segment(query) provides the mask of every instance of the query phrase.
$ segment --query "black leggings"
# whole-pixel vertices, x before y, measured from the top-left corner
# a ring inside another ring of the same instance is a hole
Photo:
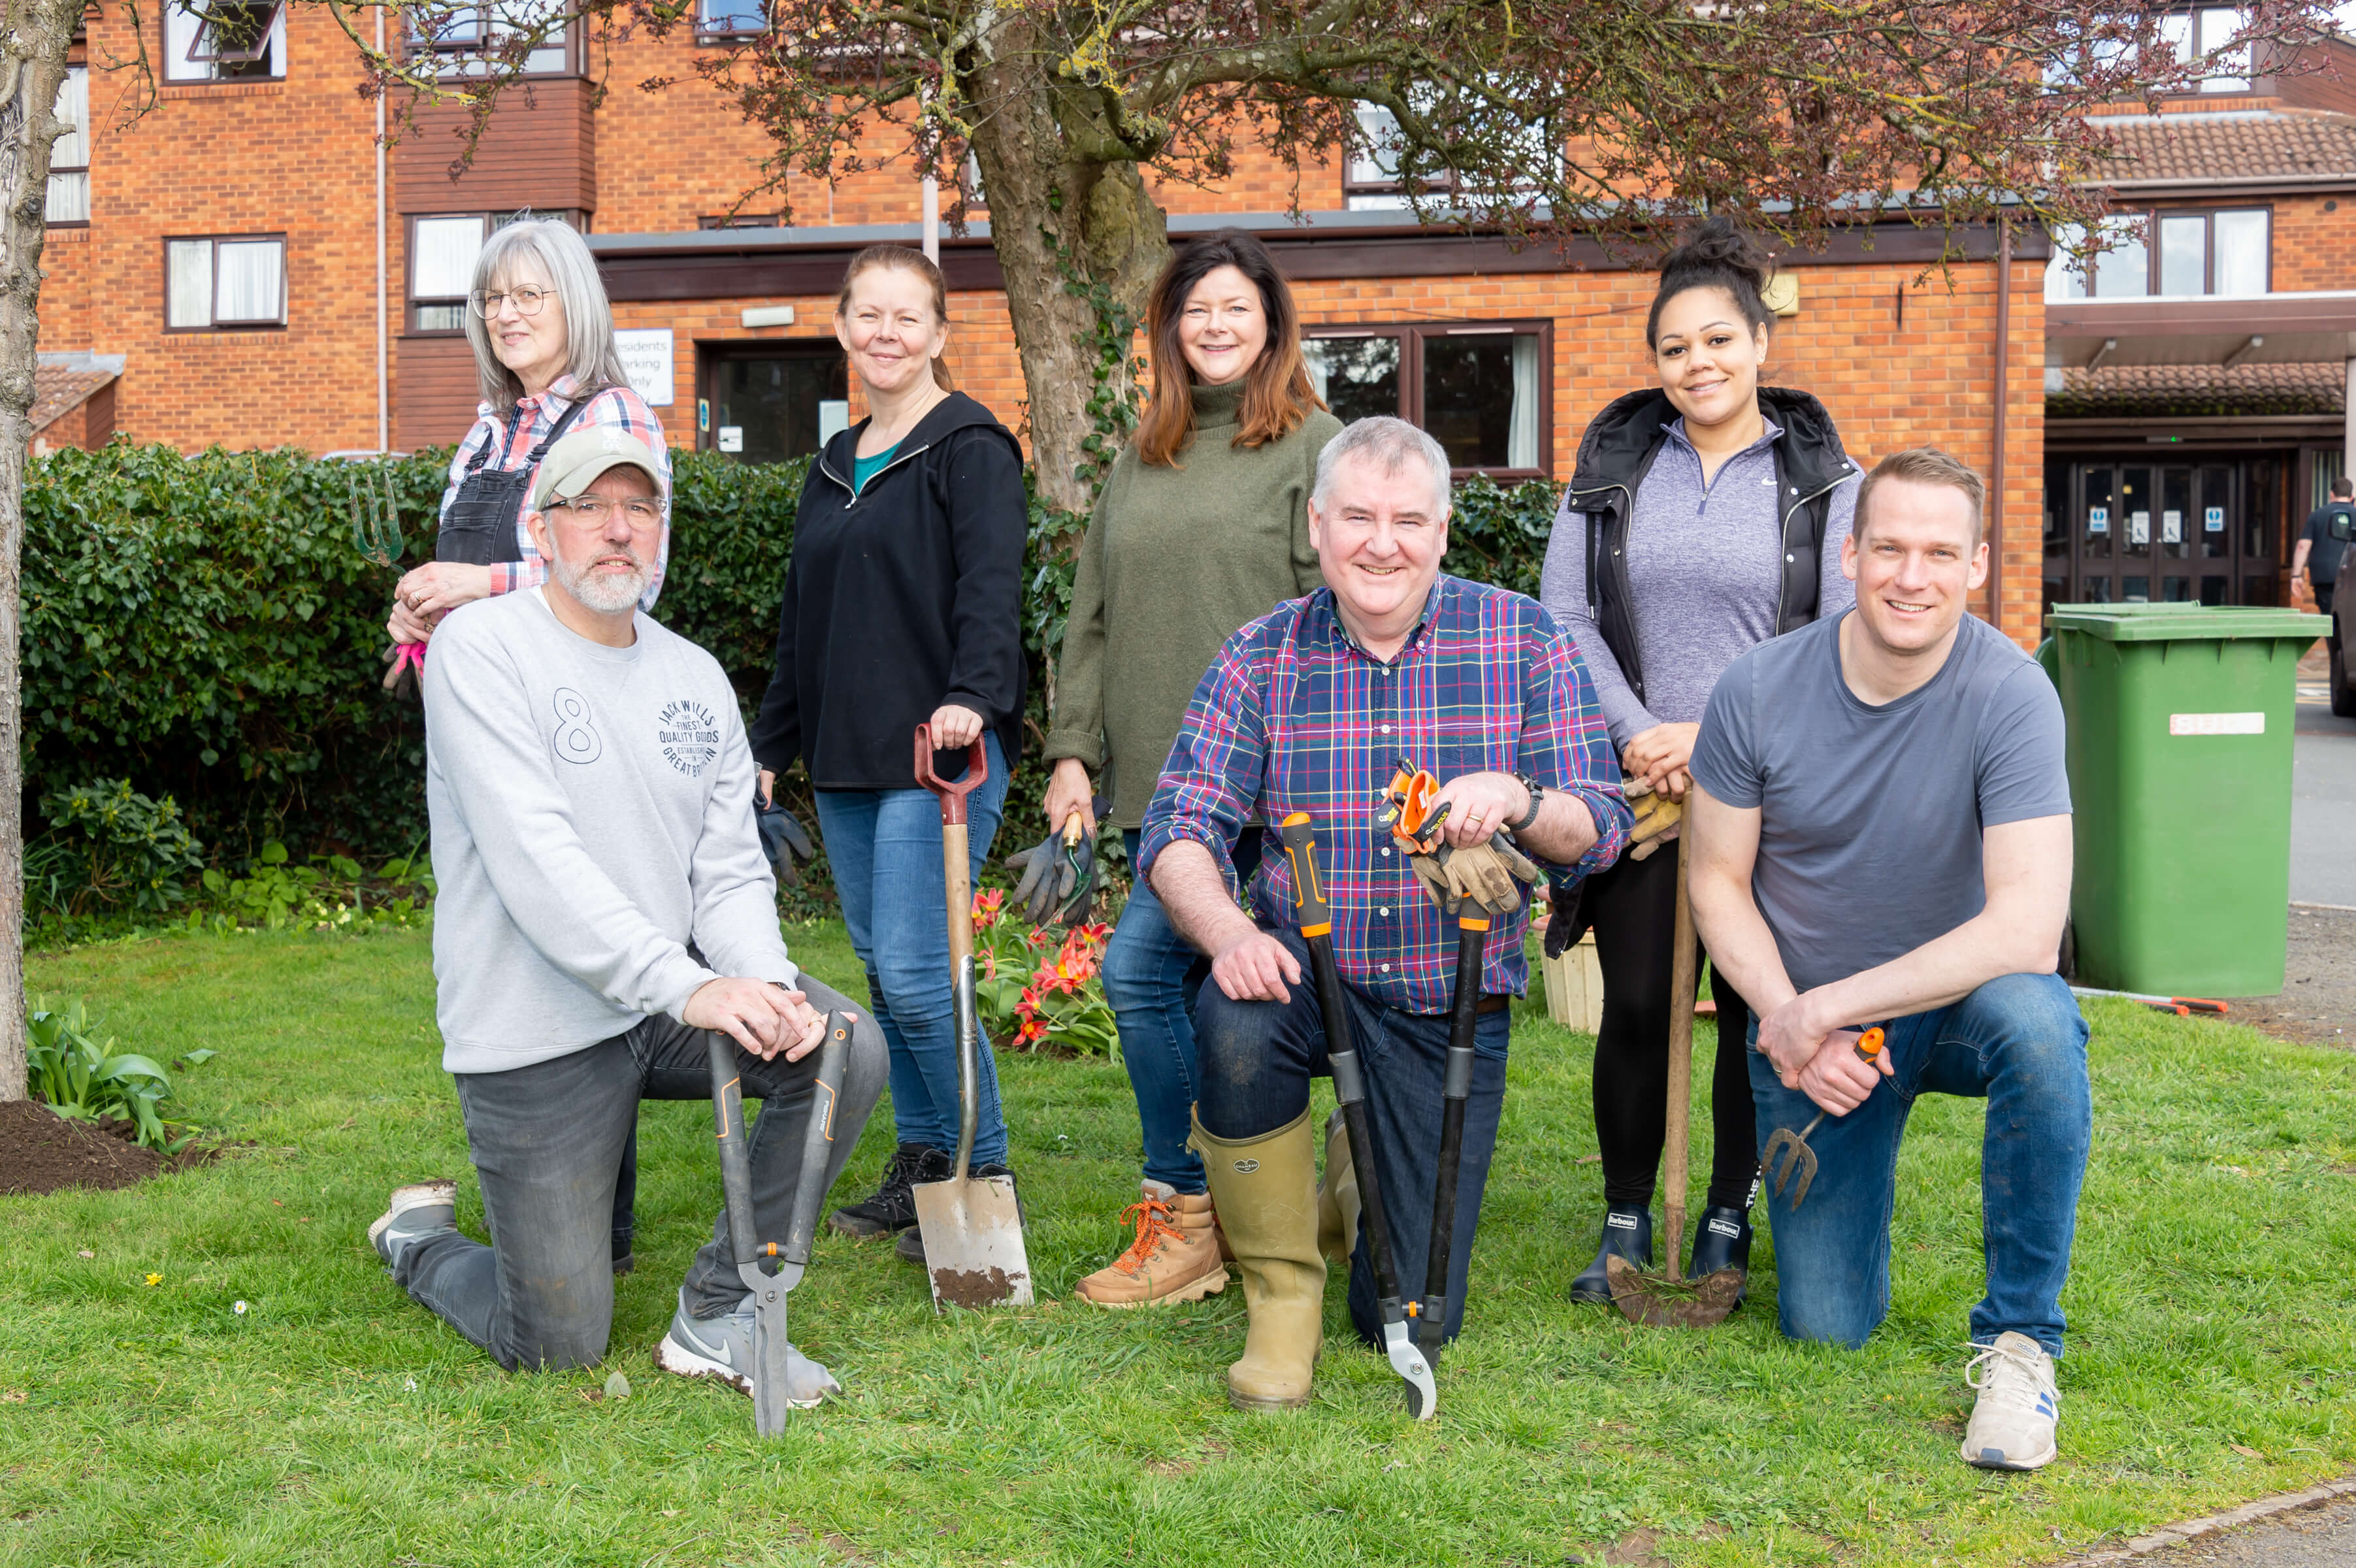
[[[1586,883],[1582,908],[1591,921],[1605,990],[1594,1064],[1591,1091],[1608,1203],[1650,1204],[1665,1141],[1676,865],[1682,840],[1663,846],[1644,861],[1623,859]],[[1719,1044],[1711,1078],[1713,1157],[1707,1203],[1713,1207],[1745,1208],[1758,1159],[1752,1097],[1745,1058],[1749,1007],[1720,975],[1712,975]]]

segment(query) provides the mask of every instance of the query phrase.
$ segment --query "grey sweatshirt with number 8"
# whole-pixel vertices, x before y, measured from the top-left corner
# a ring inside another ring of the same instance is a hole
[[[678,1017],[696,989],[721,974],[793,983],[798,976],[779,933],[773,874],[760,847],[752,810],[755,771],[733,689],[711,655],[639,613],[632,648],[610,649],[566,629],[536,588],[479,601],[452,613],[436,629],[424,667],[428,800],[437,889],[433,943],[444,1069],[456,1074],[509,1070],[570,1054],[622,1033],[656,1012]],[[690,956],[691,940],[712,967]]]

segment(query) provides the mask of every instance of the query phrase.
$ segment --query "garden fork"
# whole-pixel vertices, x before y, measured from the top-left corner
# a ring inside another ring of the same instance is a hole
[[[1830,1112],[1823,1110],[1796,1135],[1788,1128],[1778,1129],[1769,1139],[1762,1156],[1759,1172],[1762,1177],[1781,1159],[1772,1185],[1773,1195],[1780,1197],[1797,1173],[1791,1203],[1795,1211],[1804,1201],[1818,1166],[1817,1156],[1806,1142]],[[1876,1061],[1884,1047],[1885,1033],[1878,1025],[1864,1031],[1854,1047],[1861,1059],[1870,1064]]]
[[[380,462],[377,466],[382,479],[380,497],[374,483],[363,483],[357,461],[348,472],[348,503],[352,539],[360,555],[381,567],[391,568],[404,549],[399,525],[397,502],[391,467]]]

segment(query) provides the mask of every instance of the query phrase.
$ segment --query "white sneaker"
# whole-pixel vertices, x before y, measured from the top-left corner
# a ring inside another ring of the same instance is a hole
[[[659,1369],[681,1376],[719,1379],[748,1395],[753,1392],[752,1348],[755,1310],[749,1298],[734,1312],[711,1319],[696,1319],[689,1314],[682,1287],[670,1327],[656,1349],[654,1359]],[[811,1409],[841,1391],[840,1383],[824,1366],[808,1358],[789,1343],[787,1348],[787,1404],[798,1409]]]
[[[1978,1353],[1965,1369],[1965,1381],[1979,1392],[1961,1448],[1961,1456],[1971,1466],[1993,1469],[2029,1470],[2043,1466],[2057,1457],[2058,1395],[2051,1356],[2029,1337],[2008,1330],[1991,1345],[1972,1344]]]
[[[370,1224],[367,1238],[389,1267],[395,1266],[407,1246],[429,1235],[455,1228],[455,1180],[438,1178],[396,1187],[390,1195],[387,1212]]]

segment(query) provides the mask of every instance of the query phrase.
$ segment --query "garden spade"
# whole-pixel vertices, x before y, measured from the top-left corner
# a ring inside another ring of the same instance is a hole
[[[1328,1060],[1358,1183],[1361,1224],[1376,1278],[1376,1306],[1387,1359],[1404,1381],[1408,1413],[1417,1421],[1430,1420],[1437,1412],[1436,1385],[1430,1362],[1412,1341],[1389,1235],[1379,1172],[1366,1112],[1365,1073],[1356,1053],[1349,1010],[1332,946],[1332,913],[1317,862],[1312,818],[1298,811],[1283,818],[1279,833],[1289,861],[1301,933],[1309,950],[1326,1035]]]
[[[826,1020],[792,1208],[784,1242],[759,1242],[734,1043],[718,1031],[708,1036],[718,1146],[733,1256],[755,1305],[752,1374],[756,1433],[763,1436],[781,1435],[788,1407],[787,1297],[806,1273],[830,1166],[836,1109],[848,1059],[851,1025],[845,1014],[831,1013]]]
[[[1689,1177],[1689,1122],[1692,1047],[1698,950],[1688,893],[1687,859],[1680,845],[1676,879],[1671,1012],[1663,1178],[1665,1269],[1658,1277],[1648,1274],[1615,1253],[1607,1260],[1606,1273],[1614,1303],[1631,1321],[1656,1326],[1708,1326],[1724,1321],[1743,1292],[1744,1270],[1726,1267],[1689,1284],[1682,1279],[1680,1262]]]
[[[912,1190],[937,1313],[951,1305],[968,1308],[1031,1305],[1033,1291],[1019,1208],[1012,1176],[975,1177],[969,1166],[977,1131],[980,1035],[978,1015],[971,904],[968,796],[988,778],[986,753],[979,738],[970,746],[964,778],[954,782],[937,777],[928,727],[916,729],[915,772],[918,782],[940,800],[948,924],[954,984],[959,1093],[959,1134],[950,1177],[945,1181],[916,1184]]]

